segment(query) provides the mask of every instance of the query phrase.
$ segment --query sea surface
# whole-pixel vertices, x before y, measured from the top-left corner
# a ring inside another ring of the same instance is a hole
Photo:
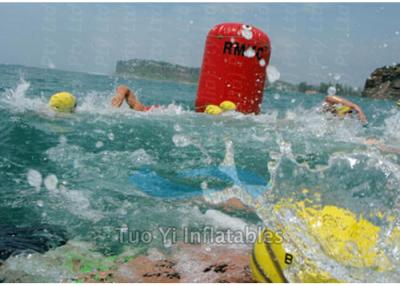
[[[382,243],[400,221],[400,155],[391,149],[400,147],[400,111],[393,102],[354,97],[348,98],[361,106],[369,120],[368,126],[364,128],[356,118],[339,119],[319,111],[324,94],[309,95],[272,90],[265,91],[262,112],[259,116],[227,113],[217,117],[193,112],[197,85],[139,79],[128,79],[107,75],[97,75],[0,64],[0,253],[1,257],[0,276],[1,281],[46,282],[74,281],[77,274],[70,266],[74,256],[105,264],[105,258],[132,257],[152,249],[168,251],[174,241],[163,241],[158,227],[175,228],[181,236],[184,228],[200,229],[209,226],[221,229],[264,226],[274,229],[279,224],[293,225],[297,220],[275,221],[272,206],[279,202],[311,200],[318,193],[320,205],[331,205],[351,211],[358,217],[366,218],[379,227],[380,247],[394,266],[387,272],[380,272],[370,267],[361,267],[353,278],[347,275],[345,263],[339,260],[317,261],[320,265],[334,265],[328,270],[346,281],[400,281],[400,249]],[[145,104],[157,104],[162,106],[145,113],[135,112],[125,105],[119,109],[110,108],[110,101],[118,84],[128,84]],[[76,95],[78,102],[77,113],[64,115],[51,112],[46,105],[52,93],[66,90]],[[257,212],[226,210],[217,203],[232,197],[238,197]],[[145,238],[128,241],[126,233],[151,232],[151,242]],[[306,244],[312,254],[321,252],[316,242]],[[366,144],[373,139],[380,144]]]

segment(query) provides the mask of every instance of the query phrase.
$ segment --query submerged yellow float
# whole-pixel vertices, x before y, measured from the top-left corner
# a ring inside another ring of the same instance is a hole
[[[378,244],[379,240],[380,227],[361,217],[359,218],[351,211],[331,205],[320,207],[307,207],[303,201],[295,203],[280,203],[275,206],[274,212],[279,213],[292,212],[301,222],[301,231],[305,232],[316,241],[316,247],[331,259],[346,267],[367,268],[380,272],[389,271],[395,267]],[[285,270],[292,267],[291,282],[346,282],[346,277],[336,277],[326,269],[322,269],[321,263],[301,253],[302,258],[295,255],[303,252],[297,244],[285,235],[265,229],[253,247],[250,262],[250,266],[255,282],[273,282],[278,283],[289,282]],[[391,247],[399,246],[400,242],[396,242],[396,238],[400,237],[400,230],[397,227],[385,241]],[[279,241],[268,239],[272,236],[282,237]],[[288,231],[283,225],[281,230],[283,234]],[[294,228],[299,231],[299,225]]]

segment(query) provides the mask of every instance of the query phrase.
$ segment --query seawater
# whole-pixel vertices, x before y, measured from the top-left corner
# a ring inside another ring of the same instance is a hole
[[[124,78],[0,64],[0,219],[3,227],[19,229],[40,229],[38,236],[46,237],[50,250],[44,254],[37,241],[38,252],[24,253],[22,244],[20,254],[7,259],[0,268],[1,279],[7,281],[71,281],[74,275],[64,262],[74,255],[101,261],[104,257],[142,254],[150,248],[169,249],[158,232],[160,227],[179,229],[209,227],[239,229],[245,226],[258,226],[270,223],[263,218],[241,211],[227,212],[211,203],[207,196],[209,189],[216,195],[221,190],[219,201],[247,193],[246,173],[268,183],[263,193],[265,205],[256,208],[267,208],[281,200],[305,200],[303,188],[320,195],[322,205],[333,205],[350,210],[359,216],[368,217],[382,227],[382,236],[394,226],[373,218],[377,212],[399,219],[400,155],[393,152],[384,152],[375,145],[366,144],[367,139],[379,139],[382,144],[392,147],[400,146],[400,112],[393,102],[354,97],[348,97],[361,106],[369,119],[369,125],[365,129],[356,118],[338,119],[318,111],[325,95],[309,95],[272,90],[265,91],[261,116],[227,113],[217,117],[196,113],[193,108],[197,85]],[[149,192],[153,181],[141,188],[131,182],[132,175],[141,170],[150,170],[155,177],[193,191],[193,196],[178,197],[158,195]],[[145,104],[160,104],[160,108],[144,113],[132,111],[125,105],[119,109],[111,109],[110,101],[118,84],[127,84]],[[65,90],[77,95],[78,104],[77,113],[62,115],[48,110],[47,101],[53,93]],[[120,243],[120,229],[126,229],[151,233],[153,240],[137,243]],[[195,176],[197,170],[220,170],[225,164],[237,171],[224,171],[229,177],[236,176],[232,182],[204,173]],[[392,273],[392,277],[372,276],[365,269],[365,280],[382,281],[399,278],[398,270]],[[61,248],[53,247],[51,241],[61,237],[68,243]],[[243,181],[240,192],[226,192],[238,180]],[[399,257],[395,249],[386,249],[391,256]],[[0,240],[0,246],[7,248],[5,235]],[[249,204],[255,198],[250,194]]]

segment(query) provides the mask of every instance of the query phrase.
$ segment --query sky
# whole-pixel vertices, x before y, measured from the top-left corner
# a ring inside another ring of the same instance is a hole
[[[363,88],[366,79],[376,68],[400,62],[400,3],[360,3],[312,4],[290,3],[255,3],[251,4],[229,3],[215,4],[177,3],[173,4],[161,3],[80,4],[0,3],[0,64],[15,64],[103,74],[110,74],[115,71],[116,61],[135,58],[159,60],[192,67],[201,67],[205,39],[208,32],[214,25],[226,22],[239,22],[256,26],[269,35],[272,47],[271,64],[280,71],[282,80],[294,83],[305,81],[310,83],[331,82],[340,82]]]

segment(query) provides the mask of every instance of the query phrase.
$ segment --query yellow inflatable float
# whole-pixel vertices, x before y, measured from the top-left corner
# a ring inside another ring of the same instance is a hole
[[[250,265],[254,280],[258,282],[304,282],[308,283],[321,282],[354,282],[338,271],[332,271],[325,265],[338,265],[347,269],[369,269],[365,271],[382,272],[391,271],[396,268],[386,254],[379,242],[381,229],[382,228],[361,217],[357,217],[354,213],[348,210],[331,205],[320,207],[308,206],[304,201],[294,203],[287,202],[277,204],[274,208],[274,212],[279,216],[285,216],[296,217],[296,222],[292,226],[280,225],[279,230],[274,232],[266,228],[253,247],[250,259]],[[400,228],[394,228],[389,237],[385,238],[384,243],[388,248],[400,247]]]
[[[235,111],[237,107],[236,108],[236,104],[230,101],[224,101],[219,104],[219,105],[220,106],[211,104],[206,107],[204,112],[211,115],[218,115],[224,112],[229,111]]]

